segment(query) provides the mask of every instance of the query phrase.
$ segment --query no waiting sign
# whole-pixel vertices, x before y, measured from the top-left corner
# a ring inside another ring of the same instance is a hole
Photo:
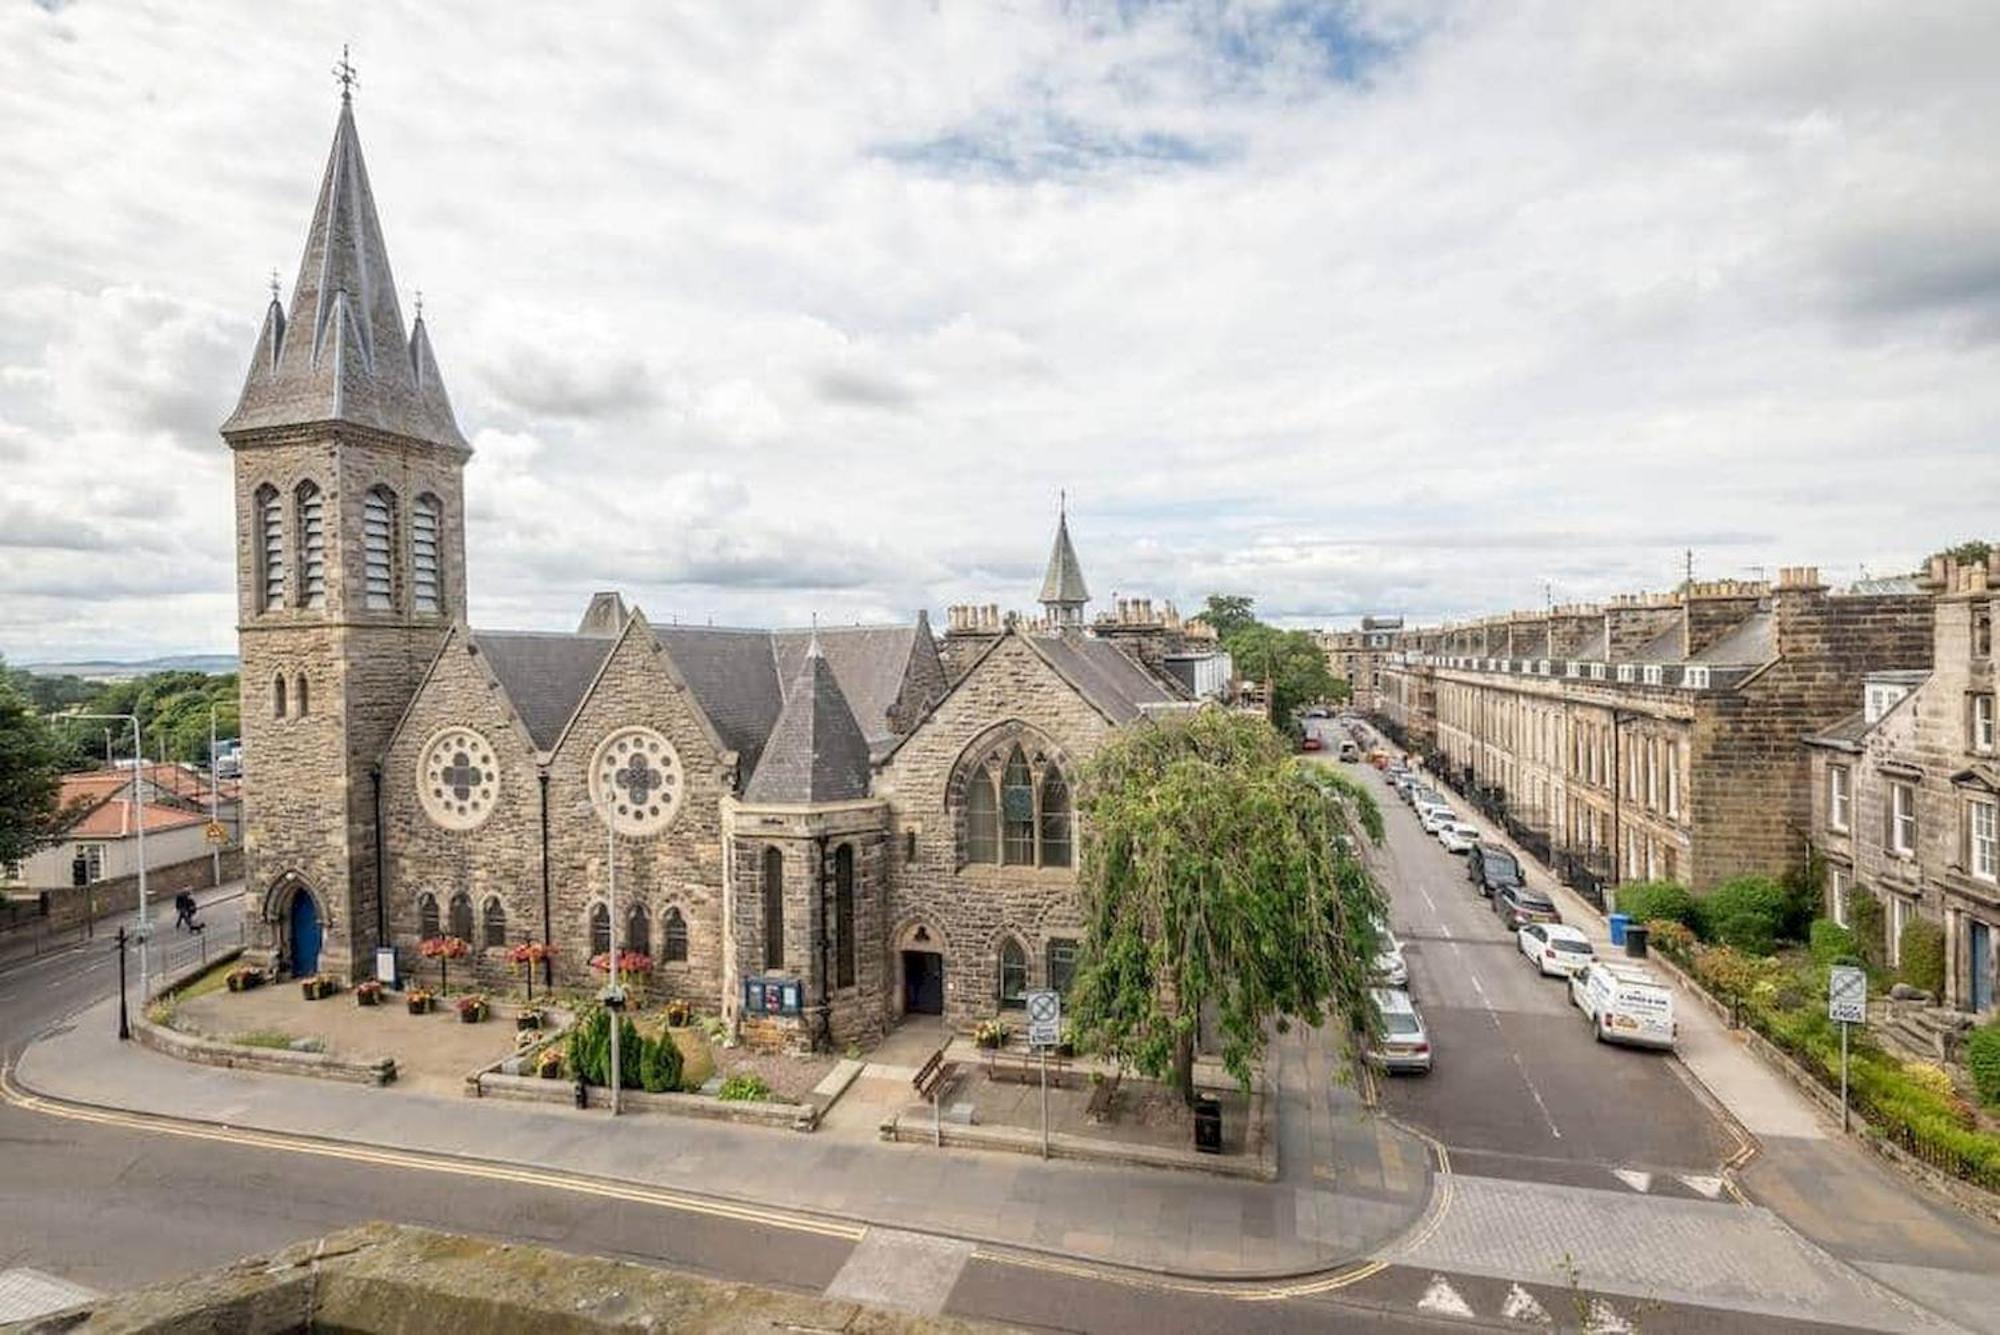
[[[1061,1015],[1061,995],[1053,990],[1029,991],[1026,996],[1027,1024],[1027,1040],[1030,1046],[1054,1046],[1060,1042]]]
[[[1832,966],[1829,975],[1829,1019],[1837,1023],[1858,1024],[1866,1022],[1867,977],[1863,969],[1851,966]]]

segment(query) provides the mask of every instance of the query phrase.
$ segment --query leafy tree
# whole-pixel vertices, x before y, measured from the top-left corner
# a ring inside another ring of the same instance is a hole
[[[1319,700],[1336,698],[1339,684],[1327,666],[1324,653],[1308,631],[1288,631],[1254,622],[1224,639],[1238,677],[1253,681],[1271,680],[1273,697],[1272,714],[1278,720],[1289,719],[1299,708]]]
[[[1219,639],[1226,641],[1235,632],[1258,623],[1253,611],[1254,599],[1248,596],[1212,594],[1207,597],[1201,616],[1215,631]]]
[[[1992,548],[1988,541],[1974,539],[1962,543],[1948,550],[1948,554],[1960,565],[1983,564],[1989,560]]]
[[[0,681],[0,863],[19,861],[51,840],[57,829],[61,752],[47,725],[11,686]]]
[[[1079,1041],[1157,1079],[1169,1075],[1189,1102],[1198,1017],[1209,1006],[1218,1020],[1225,1066],[1245,1087],[1273,1022],[1282,1030],[1293,1019],[1314,1026],[1337,1014],[1350,1037],[1374,1032],[1379,1022],[1369,988],[1384,901],[1360,855],[1360,838],[1380,839],[1381,817],[1367,793],[1342,775],[1294,760],[1279,733],[1255,716],[1205,711],[1161,719],[1124,731],[1097,755],[1082,784],[1080,802],[1087,829],[1081,880],[1087,929],[1071,1003]]]

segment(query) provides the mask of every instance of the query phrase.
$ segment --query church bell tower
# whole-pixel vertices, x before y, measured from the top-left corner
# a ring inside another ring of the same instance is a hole
[[[439,376],[419,302],[414,327],[404,325],[350,104],[352,75],[343,55],[338,122],[288,309],[281,304],[276,280],[239,404],[220,430],[234,457],[244,774],[245,878],[252,958],[296,973],[368,973],[378,933],[377,785],[396,781],[376,770],[385,744],[452,622],[463,617],[465,602],[463,470],[470,455]]]

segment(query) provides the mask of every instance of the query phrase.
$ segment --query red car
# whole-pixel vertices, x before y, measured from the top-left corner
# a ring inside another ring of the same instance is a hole
[[[1314,733],[1309,733],[1304,736],[1301,746],[1302,751],[1319,751],[1324,747],[1321,739]]]

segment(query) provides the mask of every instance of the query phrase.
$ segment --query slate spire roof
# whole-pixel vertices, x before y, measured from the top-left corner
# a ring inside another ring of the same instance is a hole
[[[870,747],[814,634],[744,796],[750,802],[801,804],[841,801],[867,797],[870,784]]]
[[[1067,526],[1066,501],[1059,513],[1059,522],[1039,601],[1052,610],[1074,608],[1079,614],[1076,618],[1056,617],[1058,621],[1068,619],[1080,620],[1080,609],[1089,601],[1089,594]]]
[[[406,333],[349,99],[344,98],[288,312],[281,309],[274,294],[238,406],[222,429],[225,433],[325,421],[343,421],[458,449],[468,448],[454,417],[421,315],[411,333]]]

